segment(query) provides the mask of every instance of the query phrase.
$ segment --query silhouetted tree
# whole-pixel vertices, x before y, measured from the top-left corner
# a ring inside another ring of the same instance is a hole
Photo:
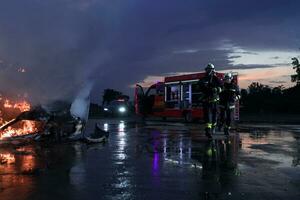
[[[278,85],[280,86],[274,87],[272,90],[272,94],[274,95],[278,95],[276,96],[281,95],[283,94],[284,86],[282,85]]]
[[[276,87],[272,88],[270,86],[262,84],[257,82],[253,82],[248,86],[248,90],[241,90],[241,94],[242,98],[241,100],[242,108],[241,112],[256,113],[300,113],[300,84],[290,88],[285,89],[283,85],[280,85]]]
[[[246,100],[247,100],[248,95],[248,91],[245,89],[241,89],[241,100],[240,101],[241,105],[244,105]]]
[[[121,95],[122,97],[122,92],[117,91],[112,89],[105,89],[103,94],[103,98],[102,105],[106,104],[105,103],[109,104],[112,101],[118,99]]]
[[[249,92],[245,89],[241,89],[241,96],[243,97],[247,97],[248,93]]]
[[[296,82],[297,85],[300,85],[300,65],[299,60],[295,57],[291,59],[293,60],[292,61],[293,69],[296,69],[296,74],[292,75],[291,76],[291,80],[292,82]]]
[[[261,92],[263,87],[263,85],[257,82],[255,82],[251,83],[248,87],[249,91],[249,94],[256,94]]]
[[[271,90],[270,86],[261,84],[262,83],[254,82],[252,83],[248,86],[249,92],[249,94],[271,94]]]

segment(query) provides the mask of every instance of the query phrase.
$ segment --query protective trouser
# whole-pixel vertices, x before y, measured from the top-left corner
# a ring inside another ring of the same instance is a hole
[[[233,120],[234,107],[230,106],[220,106],[220,122],[219,127],[221,128],[225,123],[224,131],[227,132],[228,132],[231,126],[232,118]]]
[[[215,102],[204,102],[203,105],[204,116],[204,120],[206,127],[205,129],[207,134],[211,134],[211,131],[215,129],[216,124],[217,120],[217,101],[213,101]]]

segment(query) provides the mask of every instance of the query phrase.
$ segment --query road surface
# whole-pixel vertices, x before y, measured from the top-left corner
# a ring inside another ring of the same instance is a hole
[[[143,123],[138,123],[128,120],[105,120],[90,120],[87,132],[92,132],[95,123],[99,123],[102,128],[110,132],[110,137],[106,143],[92,145],[81,142],[37,144],[25,146],[0,147],[0,155],[12,157],[10,162],[0,164],[0,199],[10,200],[37,199],[107,199],[118,200],[135,199],[139,200],[206,199],[300,199],[300,125],[262,125],[246,124],[240,125],[237,131],[233,133],[227,138],[221,135],[215,136],[213,141],[207,140],[200,125],[175,122],[166,122],[150,121]]]

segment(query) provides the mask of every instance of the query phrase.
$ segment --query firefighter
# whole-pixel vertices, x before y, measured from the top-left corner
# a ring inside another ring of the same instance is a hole
[[[224,76],[224,83],[222,92],[220,94],[220,101],[219,105],[220,111],[220,118],[218,126],[219,130],[221,130],[222,126],[225,125],[224,128],[224,133],[225,135],[229,135],[232,120],[235,106],[235,102],[240,99],[240,91],[238,85],[234,82],[232,73],[226,73]]]
[[[204,114],[205,128],[205,135],[209,138],[211,139],[213,134],[215,130],[217,119],[217,109],[219,98],[219,94],[221,91],[222,85],[221,80],[217,77],[215,72],[215,68],[213,64],[210,63],[206,66],[205,71],[205,77],[199,80],[198,84],[200,91],[204,94],[201,98],[203,107]]]

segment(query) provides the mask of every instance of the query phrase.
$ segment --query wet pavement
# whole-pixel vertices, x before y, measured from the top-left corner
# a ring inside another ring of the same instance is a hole
[[[174,122],[161,122],[149,121],[144,123],[116,120],[90,120],[87,132],[91,132],[96,122],[111,133],[107,142],[103,144],[88,144],[80,142],[60,143],[39,143],[23,146],[0,146],[0,199],[96,199],[190,199],[300,199],[300,125],[265,125],[243,124],[228,138],[221,135],[215,136],[213,142],[206,139],[200,125]]]

